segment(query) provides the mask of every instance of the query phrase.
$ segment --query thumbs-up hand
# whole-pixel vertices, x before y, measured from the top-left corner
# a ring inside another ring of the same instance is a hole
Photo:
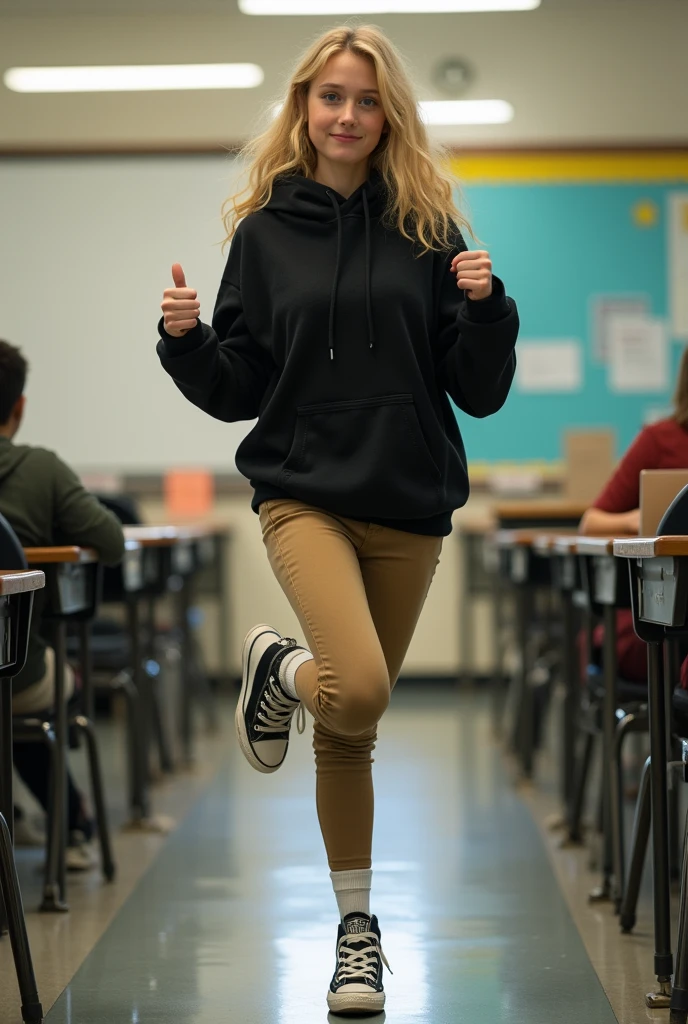
[[[165,331],[175,337],[181,337],[197,325],[200,314],[200,304],[197,298],[197,291],[187,287],[184,273],[180,264],[175,262],[172,266],[172,275],[175,287],[165,289],[161,307],[163,314]]]

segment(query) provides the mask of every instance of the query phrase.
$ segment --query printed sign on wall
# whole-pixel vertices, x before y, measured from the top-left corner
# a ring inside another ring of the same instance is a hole
[[[688,192],[673,192],[668,195],[669,213],[668,219],[669,245],[668,260],[669,304],[673,337],[688,342]]]

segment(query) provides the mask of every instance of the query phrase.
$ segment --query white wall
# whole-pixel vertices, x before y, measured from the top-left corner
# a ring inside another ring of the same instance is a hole
[[[0,336],[23,348],[31,364],[28,390],[29,403],[21,440],[53,447],[81,469],[153,471],[169,466],[200,465],[225,472],[235,471],[234,451],[250,424],[220,424],[190,405],[161,368],[155,350],[163,289],[172,285],[170,264],[181,261],[189,284],[199,290],[203,318],[209,322],[225,260],[219,244],[223,234],[219,211],[236,178],[236,162],[227,156],[89,158],[0,160]]]
[[[376,18],[409,58],[421,98],[440,98],[431,81],[431,68],[440,56],[459,55],[473,62],[478,74],[468,98],[503,98],[515,104],[516,118],[510,125],[446,130],[443,137],[458,144],[555,144],[559,142],[612,142],[685,141],[688,137],[688,76],[685,72],[688,7],[682,0],[544,0],[539,10],[515,14],[383,16]],[[35,146],[195,144],[216,146],[240,140],[253,131],[257,117],[277,95],[296,55],[311,38],[342,19],[248,17],[239,14],[232,0],[222,0],[223,15],[216,0],[141,0],[137,3],[109,0],[86,4],[70,0],[1,0],[0,5],[0,71],[14,65],[255,61],[264,67],[267,79],[260,89],[230,93],[221,91],[174,93],[30,96],[11,93],[0,86],[0,147]],[[117,16],[68,14],[78,8],[104,12],[127,9],[138,13]],[[51,11],[32,17],[2,17],[2,12]]]

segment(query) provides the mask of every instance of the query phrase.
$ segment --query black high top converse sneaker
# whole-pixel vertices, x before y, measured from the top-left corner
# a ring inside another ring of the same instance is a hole
[[[276,771],[283,762],[287,752],[292,718],[298,708],[298,732],[303,733],[305,729],[305,711],[302,704],[285,691],[279,680],[279,666],[284,657],[298,646],[295,640],[282,637],[277,631],[267,625],[258,625],[249,632],[244,642],[242,656],[242,687],[235,715],[235,723],[241,749],[249,763],[260,772],[268,773]]]
[[[337,964],[327,997],[328,1005],[331,1012],[344,1015],[367,1013],[381,1013],[385,1004],[385,995],[382,982],[383,964],[389,969],[389,965],[381,949],[381,937],[377,917],[355,912],[345,916],[339,927],[337,942]]]

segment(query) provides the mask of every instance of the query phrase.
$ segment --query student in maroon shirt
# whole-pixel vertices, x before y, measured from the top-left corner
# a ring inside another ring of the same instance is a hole
[[[688,469],[688,348],[681,360],[672,416],[643,428],[624,456],[602,492],[584,515],[580,524],[580,533],[588,535],[633,535],[639,533],[639,476],[642,469]],[[619,674],[628,680],[642,682],[646,680],[646,645],[634,634],[631,611],[621,610],[617,614],[617,650]],[[601,631],[596,631],[595,644],[601,641]]]

